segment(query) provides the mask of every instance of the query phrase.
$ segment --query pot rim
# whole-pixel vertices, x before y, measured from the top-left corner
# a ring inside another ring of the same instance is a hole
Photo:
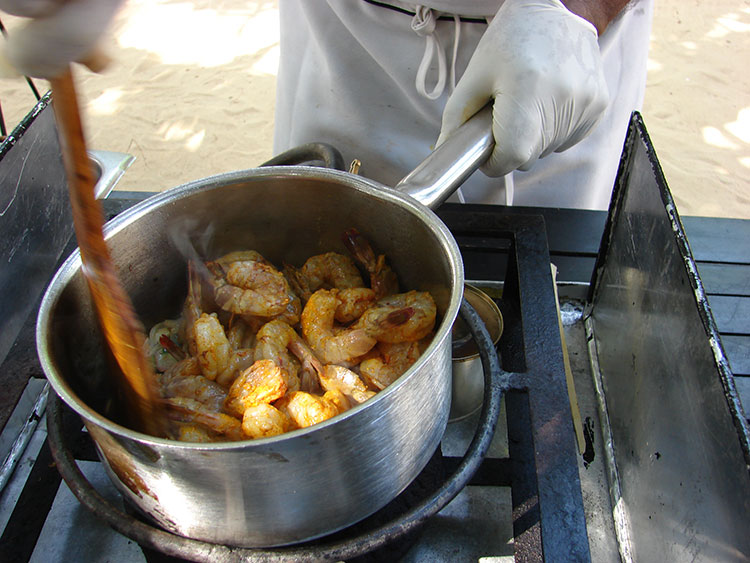
[[[414,365],[393,383],[369,400],[327,420],[309,427],[295,430],[273,437],[230,442],[195,443],[184,442],[151,436],[120,425],[103,416],[84,403],[59,374],[49,346],[49,321],[63,290],[82,267],[80,249],[76,248],[55,273],[44,294],[37,317],[36,334],[37,351],[44,373],[52,388],[64,402],[85,420],[94,423],[108,432],[144,443],[193,450],[223,450],[245,449],[249,446],[260,448],[305,435],[338,423],[366,409],[374,408],[401,387],[416,373],[442,342],[451,338],[451,329],[460,308],[464,287],[463,261],[455,239],[447,227],[432,210],[412,197],[372,180],[346,172],[320,167],[295,165],[291,166],[272,166],[220,173],[170,188],[149,197],[121,213],[105,224],[103,229],[105,241],[147,214],[177,199],[187,198],[200,191],[223,188],[230,184],[261,178],[299,178],[324,180],[336,182],[377,198],[395,203],[407,209],[430,228],[437,239],[443,242],[449,256],[453,283],[449,302],[433,340]]]

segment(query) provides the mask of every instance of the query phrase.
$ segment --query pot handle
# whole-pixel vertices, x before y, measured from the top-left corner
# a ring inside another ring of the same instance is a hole
[[[343,158],[340,152],[334,147],[325,143],[316,142],[302,145],[288,150],[274,157],[270,160],[260,165],[262,167],[271,166],[296,165],[313,162],[322,162],[325,167],[343,171],[345,170],[345,166]]]
[[[488,104],[460,127],[412,171],[396,185],[395,189],[407,194],[433,210],[441,204],[476,170],[485,162],[492,152],[495,144],[491,126],[492,122],[492,105]]]

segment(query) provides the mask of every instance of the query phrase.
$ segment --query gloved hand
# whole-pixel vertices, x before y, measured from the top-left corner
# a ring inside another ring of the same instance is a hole
[[[559,0],[506,0],[489,25],[467,67],[445,107],[438,144],[494,97],[492,129],[495,141],[494,151],[481,170],[489,176],[502,176],[516,169],[528,170],[538,158],[569,148],[587,136],[598,122],[608,103],[608,92],[603,73],[596,28],[589,22],[567,10]]]
[[[94,70],[100,70],[105,60],[97,50],[97,45],[123,0],[0,0],[0,10],[12,15],[30,18],[29,22],[10,33],[7,41],[0,46],[0,71],[6,76],[16,74],[50,79],[60,74],[72,62],[82,62]]]

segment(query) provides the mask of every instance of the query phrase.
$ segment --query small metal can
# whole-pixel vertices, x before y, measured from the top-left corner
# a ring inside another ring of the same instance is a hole
[[[475,413],[482,406],[484,393],[484,379],[483,368],[477,345],[467,325],[459,315],[452,328],[452,396],[449,417],[449,423],[461,420]],[[464,290],[464,296],[469,303],[476,311],[485,324],[494,346],[496,346],[502,334],[503,328],[503,320],[499,309],[495,303],[486,293],[471,285],[465,283]]]

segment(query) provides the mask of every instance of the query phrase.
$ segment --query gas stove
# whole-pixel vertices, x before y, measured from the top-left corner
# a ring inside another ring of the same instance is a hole
[[[598,234],[577,253],[549,256],[547,222],[553,214],[493,206],[444,204],[437,212],[459,242],[468,282],[491,296],[503,314],[505,330],[497,348],[496,369],[489,374],[493,396],[502,395],[496,427],[491,405],[467,418],[450,423],[430,464],[396,501],[353,529],[308,544],[267,550],[234,549],[174,538],[137,519],[111,484],[78,417],[51,396],[35,354],[33,310],[26,319],[0,369],[26,384],[5,425],[0,443],[9,454],[2,471],[0,507],[0,550],[7,561],[78,560],[158,561],[181,560],[232,561],[348,560],[353,561],[620,561],[665,559],[680,560],[689,553],[695,560],[738,559],[750,552],[746,532],[750,494],[748,431],[727,370],[697,273],[690,270],[690,251],[641,122],[634,117],[609,214],[597,218]],[[110,218],[148,194],[116,193],[102,203]],[[705,410],[681,413],[673,395],[698,393]],[[689,354],[692,360],[679,368],[679,385],[664,386],[664,378],[674,372],[666,359]],[[488,441],[486,453],[466,471],[466,454],[478,439]],[[423,517],[412,512],[440,498],[440,512]],[[721,455],[722,464],[708,467],[699,460]],[[449,490],[457,476],[467,482],[457,491]],[[660,256],[641,249],[659,242]]]
[[[488,452],[468,484],[453,501],[406,539],[399,537],[386,547],[390,558],[397,549],[404,560],[446,560],[493,556],[535,560],[545,553],[547,557],[583,560],[589,559],[589,544],[579,471],[582,461],[575,436],[566,380],[553,281],[543,219],[539,216],[498,214],[492,209],[446,205],[439,213],[459,241],[466,264],[467,279],[493,297],[504,315],[505,333],[499,345],[503,371],[509,377],[500,422]],[[104,540],[120,553],[130,552],[127,557],[151,557],[133,541],[108,529],[106,525],[78,503],[61,480],[43,443],[46,427],[40,424],[32,437],[27,455],[39,448],[35,461],[28,460],[28,476],[24,484],[17,482],[23,472],[17,470],[7,496],[18,487],[16,506],[10,507],[2,543],[21,560],[39,558],[70,559]],[[57,415],[65,422],[66,445],[84,473],[84,477],[124,512],[128,512],[103,473],[90,441],[73,414]],[[425,471],[447,476],[455,471],[476,432],[481,413],[449,425],[438,453]],[[31,396],[47,392],[40,379],[33,379],[26,391]],[[422,488],[432,491],[443,485],[440,478]],[[424,499],[407,489],[411,506]],[[33,342],[17,342],[17,348],[33,347]],[[247,551],[251,556],[266,557],[264,552]],[[315,556],[317,547],[311,546],[306,554]],[[284,558],[284,549],[269,552]],[[81,518],[89,524],[80,527]],[[54,409],[66,409],[60,403]],[[398,511],[392,518],[399,521]]]

